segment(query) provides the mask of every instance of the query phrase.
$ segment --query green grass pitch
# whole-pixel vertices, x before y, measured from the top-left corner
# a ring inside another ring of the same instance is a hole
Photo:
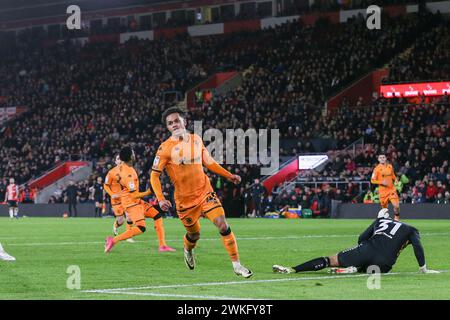
[[[0,261],[0,299],[237,299],[450,299],[450,272],[435,274],[418,274],[418,266],[411,246],[407,247],[400,256],[390,275],[382,275],[379,289],[367,289],[368,275],[329,275],[326,270],[307,273],[286,275],[274,274],[271,269],[272,264],[294,265],[319,256],[329,255],[356,244],[357,237],[369,224],[370,220],[322,220],[228,219],[232,229],[237,236],[241,262],[255,273],[251,279],[240,278],[235,275],[216,229],[208,220],[202,220],[202,237],[196,250],[197,268],[191,272],[184,264],[182,250],[184,228],[178,219],[164,219],[167,243],[178,250],[174,253],[157,253],[157,240],[152,221],[147,219],[147,233],[137,237],[134,244],[123,242],[114,247],[110,254],[104,254],[104,238],[111,234],[113,219],[80,218],[76,219],[50,218],[26,218],[18,220],[0,217],[0,242],[8,253],[16,257],[17,261],[13,262]],[[421,232],[428,268],[438,270],[450,271],[450,220],[411,220],[406,222],[416,226]],[[80,267],[80,290],[66,288],[69,279],[68,267],[73,265]]]

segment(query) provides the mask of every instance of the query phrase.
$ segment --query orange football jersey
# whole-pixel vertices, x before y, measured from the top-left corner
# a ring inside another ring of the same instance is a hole
[[[134,197],[130,194],[134,192],[139,192],[139,181],[137,173],[135,169],[131,167],[124,163],[123,163],[118,166],[119,176],[119,182],[122,188],[121,199],[122,207],[127,208],[139,204],[140,199]]]
[[[375,183],[380,184],[379,188],[380,194],[385,191],[390,191],[394,189],[395,189],[394,182],[396,178],[394,171],[394,170],[391,164],[387,164],[383,165],[382,164],[378,164],[375,168],[373,172],[371,180],[373,184],[374,183]],[[380,183],[383,183],[383,181],[385,182],[387,186],[386,187],[381,185]]]
[[[119,166],[117,166],[108,171],[108,172],[105,179],[105,185],[107,185],[110,189],[112,193],[112,194],[107,193],[111,196],[111,204],[113,205],[117,205],[121,203],[120,197],[116,198],[112,198],[112,195],[119,195],[122,191],[123,188],[119,182],[120,178],[119,171]]]
[[[188,134],[185,139],[177,140],[171,137],[162,143],[157,152],[153,165],[152,170],[159,172],[166,171],[175,189],[174,196],[178,211],[193,207],[200,203],[205,197],[209,193],[213,191],[210,181],[203,169],[203,162],[209,154],[200,137],[194,134]]]

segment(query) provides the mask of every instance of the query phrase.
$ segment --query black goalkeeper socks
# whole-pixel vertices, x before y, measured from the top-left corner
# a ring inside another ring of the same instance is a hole
[[[328,257],[321,257],[306,262],[297,266],[293,268],[296,272],[313,271],[315,271],[323,269],[329,266],[330,262]]]

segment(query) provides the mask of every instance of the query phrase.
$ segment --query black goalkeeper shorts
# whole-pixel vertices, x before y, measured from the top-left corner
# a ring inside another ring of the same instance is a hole
[[[392,267],[385,262],[383,258],[379,256],[379,254],[375,248],[371,244],[367,243],[362,243],[352,248],[341,251],[337,254],[339,265],[342,267],[348,267],[353,266],[357,268],[361,272],[365,272],[369,266],[378,266],[381,273],[386,273],[390,271]]]

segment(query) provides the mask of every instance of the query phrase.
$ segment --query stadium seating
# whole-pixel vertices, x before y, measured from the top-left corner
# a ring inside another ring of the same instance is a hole
[[[0,64],[0,88],[7,105],[26,106],[29,111],[26,116],[10,122],[0,137],[1,148],[0,177],[14,176],[19,183],[23,183],[47,170],[60,161],[82,157],[94,161],[97,175],[106,175],[106,165],[124,142],[133,141],[139,160],[136,166],[141,173],[141,185],[148,183],[148,172],[157,147],[168,134],[160,121],[160,113],[174,102],[165,100],[165,92],[172,91],[184,92],[217,71],[227,69],[246,72],[240,87],[223,96],[217,95],[194,110],[188,120],[204,120],[205,127],[226,128],[281,128],[282,146],[294,140],[295,146],[280,149],[282,156],[294,156],[302,151],[315,151],[311,143],[312,138],[334,138],[338,150],[362,137],[375,146],[372,151],[345,158],[352,164],[327,168],[331,176],[341,176],[346,179],[356,176],[368,177],[377,151],[385,151],[392,157],[396,170],[403,172],[414,181],[422,180],[433,170],[440,172],[443,167],[445,179],[441,182],[449,191],[448,166],[448,124],[447,97],[429,106],[402,105],[391,107],[381,99],[369,107],[354,109],[344,105],[336,115],[323,116],[323,104],[329,96],[372,69],[392,61],[391,80],[413,80],[420,76],[448,78],[448,68],[429,63],[425,73],[403,72],[405,64],[409,64],[410,58],[395,58],[415,43],[417,34],[426,39],[429,32],[433,35],[430,45],[446,38],[442,31],[449,22],[445,19],[431,19],[432,15],[424,15],[417,19],[410,16],[383,19],[388,27],[378,31],[369,31],[357,18],[341,25],[332,25],[324,21],[314,26],[303,26],[297,22],[261,31],[195,39],[183,36],[170,40],[147,41],[133,39],[122,45],[107,43],[81,45],[68,41],[51,46],[43,46],[26,35],[14,45],[1,49],[4,56]],[[248,165],[230,167],[243,177],[243,187],[235,187],[214,177],[213,182],[227,207],[242,213],[245,203],[251,211],[252,203],[245,191],[258,175],[258,167]],[[321,194],[316,190],[308,190],[309,204],[315,196],[319,208],[327,208],[331,198],[340,198],[336,189]],[[445,43],[432,54],[439,61],[445,61]],[[344,191],[346,201],[353,201],[356,195],[353,186]],[[423,50],[428,54],[431,49],[416,44],[411,54],[419,56]],[[92,181],[79,183],[81,188],[88,189]],[[405,186],[405,193],[412,196],[412,186]],[[405,144],[405,138],[410,139],[411,145]],[[236,201],[240,204],[239,208],[232,207]],[[54,201],[63,201],[57,194]],[[390,122],[381,121],[389,115]]]

